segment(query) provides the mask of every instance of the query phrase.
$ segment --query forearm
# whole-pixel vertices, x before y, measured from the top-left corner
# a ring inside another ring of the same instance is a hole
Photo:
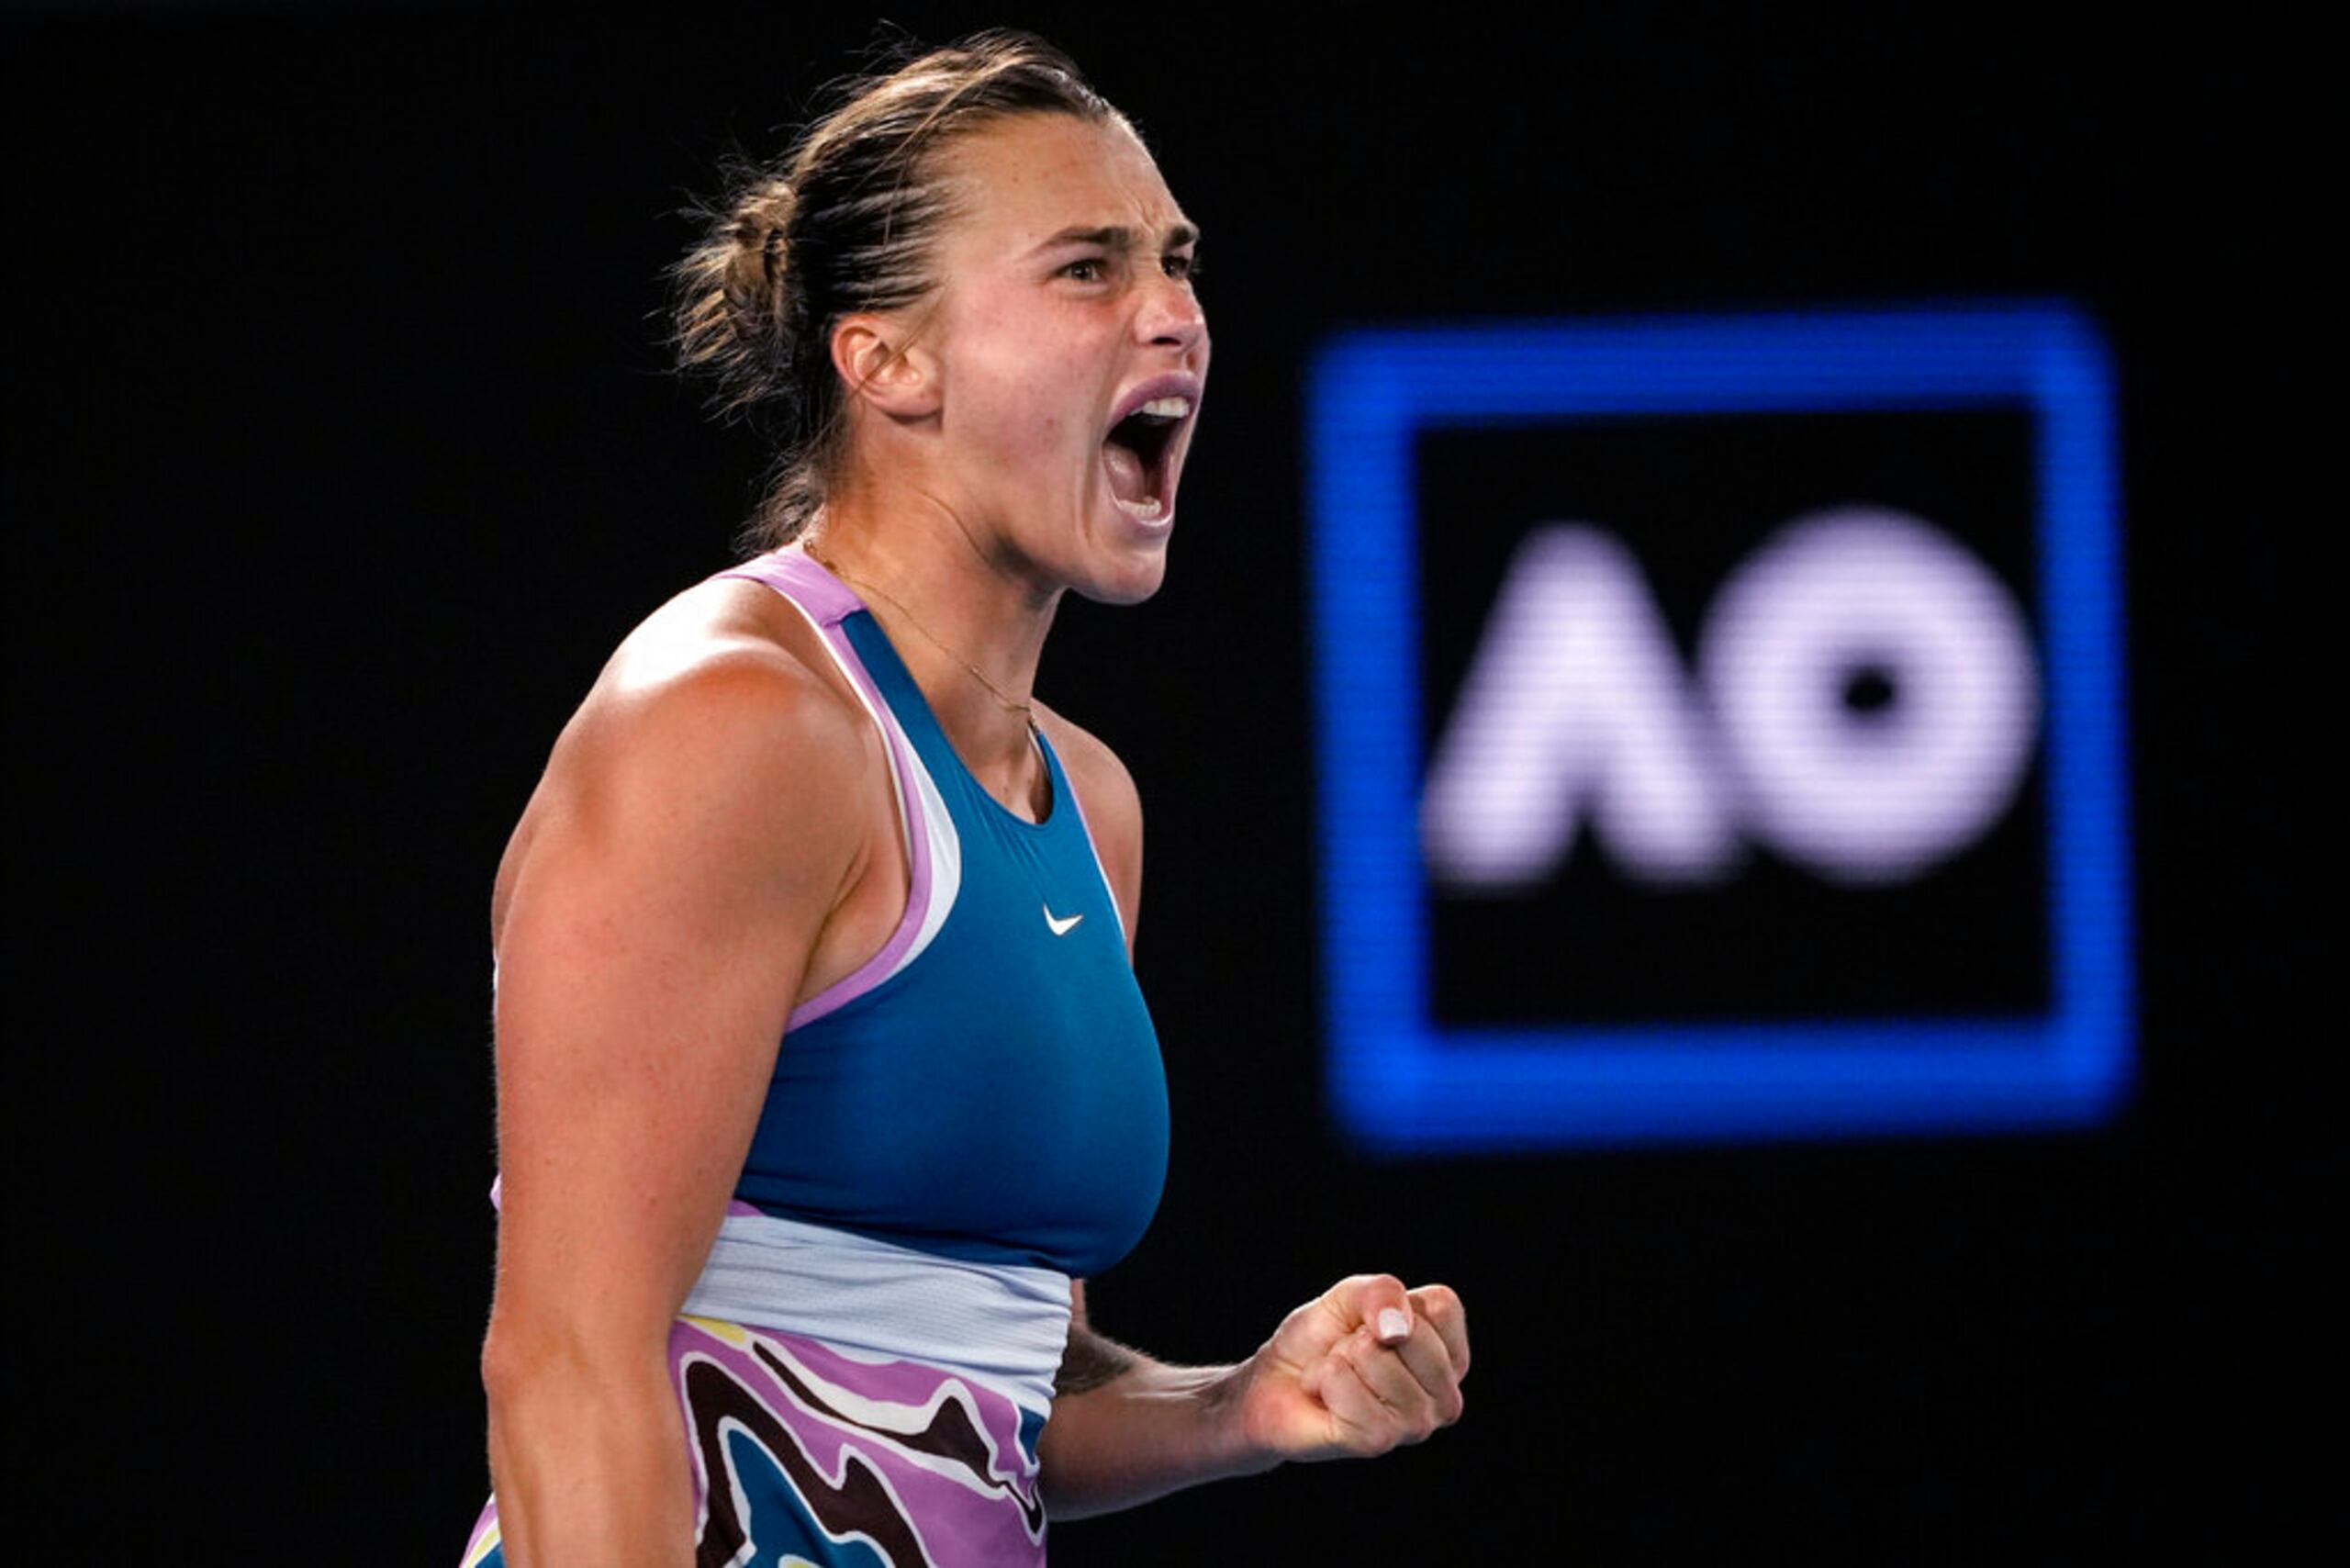
[[[1191,1368],[1161,1364],[1079,1327],[1074,1331],[1054,1411],[1041,1439],[1042,1482],[1047,1511],[1058,1520],[1116,1511],[1203,1482],[1267,1471],[1278,1461],[1250,1442],[1242,1428],[1238,1394],[1248,1373],[1247,1366]]]
[[[539,1358],[527,1367],[501,1366],[486,1378],[489,1391],[490,1457],[507,1561],[514,1568],[688,1565],[694,1554],[691,1480],[665,1364],[659,1357],[633,1356],[625,1364]]]

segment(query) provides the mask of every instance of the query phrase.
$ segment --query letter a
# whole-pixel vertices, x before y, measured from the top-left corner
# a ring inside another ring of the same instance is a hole
[[[1595,528],[1552,524],[1528,535],[1513,559],[1455,708],[1438,745],[1422,805],[1424,846],[1436,877],[1458,886],[1502,890],[1536,884],[1561,865],[1586,814],[1614,861],[1638,880],[1700,881],[1727,874],[1741,853],[1701,707],[1692,698],[1678,655],[1635,559],[1618,541]]]

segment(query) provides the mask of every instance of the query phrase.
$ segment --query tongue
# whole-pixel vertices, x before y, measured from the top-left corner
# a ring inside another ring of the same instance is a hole
[[[1114,442],[1103,446],[1103,462],[1113,493],[1120,500],[1130,504],[1140,505],[1149,498],[1147,490],[1147,480],[1142,460],[1136,453]]]

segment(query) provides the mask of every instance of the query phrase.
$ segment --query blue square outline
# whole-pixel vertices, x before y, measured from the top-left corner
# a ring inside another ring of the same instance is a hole
[[[1342,1129],[1371,1151],[1401,1154],[1850,1136],[1923,1135],[2094,1126],[2112,1115],[2132,1082],[2135,1014],[2111,365],[2092,323],[2063,302],[1971,302],[1939,306],[1365,330],[1332,338],[1311,364],[1307,400],[1308,531],[1325,1045],[1333,1109]],[[2033,415],[2048,839],[2051,1009],[2039,1015],[1611,1026],[1442,1027],[1430,1018],[1426,892],[1418,840],[1421,711],[1414,436],[1428,427],[1563,422],[1587,417],[2017,407]]]

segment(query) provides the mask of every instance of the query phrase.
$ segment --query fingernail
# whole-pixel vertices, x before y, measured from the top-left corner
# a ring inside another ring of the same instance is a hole
[[[1392,1342],[1408,1338],[1411,1331],[1410,1319],[1401,1308],[1390,1307],[1380,1311],[1377,1316],[1377,1327],[1379,1338],[1383,1341]]]

